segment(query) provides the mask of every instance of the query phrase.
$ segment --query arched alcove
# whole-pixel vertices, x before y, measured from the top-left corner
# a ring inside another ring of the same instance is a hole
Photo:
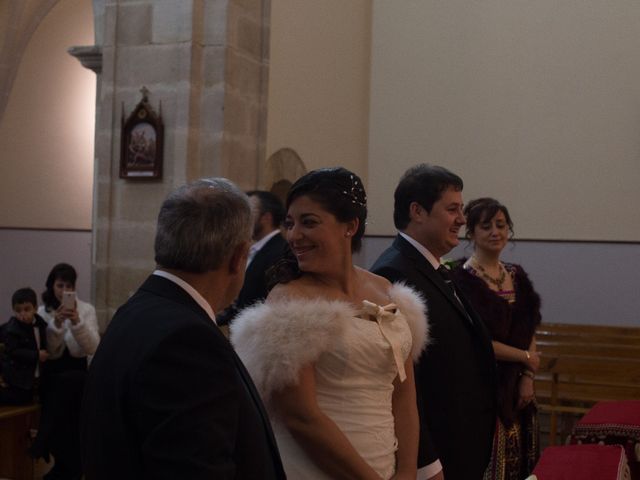
[[[284,200],[290,186],[301,176],[308,172],[304,163],[296,151],[290,148],[286,147],[278,150],[271,155],[266,161],[265,178],[265,183],[268,189]]]

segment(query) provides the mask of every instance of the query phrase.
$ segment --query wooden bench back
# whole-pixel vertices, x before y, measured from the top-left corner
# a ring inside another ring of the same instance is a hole
[[[640,338],[633,335],[593,334],[585,333],[571,333],[561,332],[561,333],[537,330],[536,333],[536,340],[545,341],[551,341],[557,343],[580,343],[603,344],[625,345],[634,346],[640,346]]]
[[[553,338],[549,339],[545,338],[537,341],[537,349],[543,356],[552,357],[557,357],[561,355],[575,355],[598,358],[603,357],[640,360],[640,345],[631,345],[608,343],[598,343],[588,342],[586,338],[584,342],[563,342]]]
[[[537,330],[541,332],[577,334],[584,335],[597,335],[630,336],[640,338],[640,327],[611,326],[605,325],[573,324],[559,323],[541,323]]]
[[[536,331],[537,348],[541,353],[541,365],[536,378],[536,393],[541,411],[550,412],[550,444],[554,444],[556,440],[558,416],[567,413],[579,414],[587,412],[591,406],[599,401],[636,399],[640,398],[640,327],[630,327],[576,324],[542,323]]]

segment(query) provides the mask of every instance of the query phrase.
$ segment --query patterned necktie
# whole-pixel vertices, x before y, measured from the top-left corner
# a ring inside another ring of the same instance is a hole
[[[463,304],[457,294],[454,282],[453,281],[450,272],[444,265],[440,265],[436,270],[443,280],[444,282],[450,289],[458,303],[462,308],[465,313],[467,318],[472,325],[474,320],[472,320]]]
[[[452,291],[455,295],[455,287],[452,280],[449,270],[443,265],[440,265],[437,269],[437,271],[442,278],[444,282]]]

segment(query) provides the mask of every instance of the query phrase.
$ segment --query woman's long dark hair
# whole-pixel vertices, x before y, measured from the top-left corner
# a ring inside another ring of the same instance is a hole
[[[50,312],[59,308],[60,302],[55,295],[53,287],[56,280],[59,279],[65,282],[68,282],[75,286],[77,278],[77,273],[73,266],[66,263],[59,263],[53,267],[46,280],[46,289],[42,294],[42,300],[45,306],[46,311]]]
[[[319,204],[328,212],[335,216],[339,222],[348,222],[358,218],[359,225],[351,240],[352,251],[356,252],[360,250],[365,229],[367,215],[366,194],[361,179],[354,173],[342,167],[333,167],[314,170],[300,177],[292,186],[287,195],[285,206],[287,211],[292,203],[299,197],[306,196]],[[286,283],[302,276],[297,260],[288,248],[283,258],[267,271],[267,281],[269,290],[278,283]]]

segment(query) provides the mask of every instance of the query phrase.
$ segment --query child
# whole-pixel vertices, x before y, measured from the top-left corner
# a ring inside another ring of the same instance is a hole
[[[0,386],[0,404],[25,404],[33,401],[36,380],[40,372],[40,364],[48,359],[46,347],[46,323],[37,313],[37,295],[31,288],[23,288],[16,291],[12,297],[12,307],[15,314],[3,328],[3,338],[5,345],[2,360],[2,370],[5,386]]]

